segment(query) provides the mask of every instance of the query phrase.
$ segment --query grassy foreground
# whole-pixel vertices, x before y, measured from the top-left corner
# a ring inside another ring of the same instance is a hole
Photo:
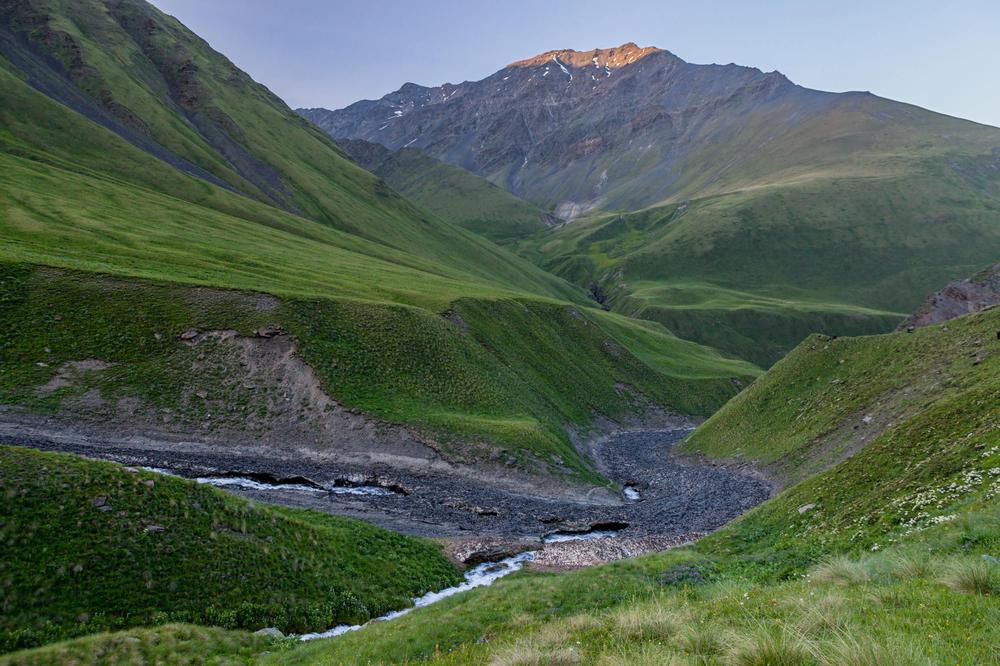
[[[811,338],[700,428],[686,444],[687,449],[718,456],[781,462],[770,469],[788,484],[787,490],[690,548],[563,575],[520,575],[484,592],[453,599],[391,625],[371,627],[366,634],[302,647],[280,657],[284,663],[392,663],[419,657],[442,664],[644,663],[777,664],[974,664],[995,662],[1000,612],[1000,510],[1000,433],[997,429],[997,357],[987,345],[995,345],[1000,315],[995,309],[919,331],[853,339]]]
[[[259,505],[189,481],[76,457],[5,446],[0,448],[0,489],[5,499],[0,515],[0,578],[3,582],[4,599],[0,621],[0,650],[4,651],[105,630],[173,622],[187,622],[253,630],[274,625],[288,631],[321,630],[342,622],[363,620],[407,605],[412,597],[453,583],[461,576],[433,543],[383,530],[366,523],[313,512]]]

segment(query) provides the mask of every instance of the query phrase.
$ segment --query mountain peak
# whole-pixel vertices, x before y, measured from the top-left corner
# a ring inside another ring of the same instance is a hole
[[[566,49],[549,51],[524,60],[517,61],[509,65],[508,68],[537,66],[555,60],[566,66],[577,68],[592,66],[603,68],[616,69],[626,66],[654,53],[663,53],[667,51],[654,47],[640,47],[632,41],[619,46],[603,49],[594,49],[587,51],[578,51],[571,49]]]

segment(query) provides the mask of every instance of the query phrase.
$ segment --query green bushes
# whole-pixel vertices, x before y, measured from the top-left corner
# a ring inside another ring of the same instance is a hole
[[[6,498],[0,510],[0,580],[4,581],[4,603],[0,621],[0,650],[7,651],[73,636],[140,625],[184,622],[252,630],[272,625],[291,632],[318,631],[342,622],[358,622],[407,605],[412,597],[460,580],[458,572],[432,543],[382,530],[365,523],[311,512],[257,505],[194,482],[128,469],[113,464],[11,447],[0,447],[0,492]]]

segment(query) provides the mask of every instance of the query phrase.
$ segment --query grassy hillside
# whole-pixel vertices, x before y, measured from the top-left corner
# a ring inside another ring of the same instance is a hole
[[[5,593],[0,622],[0,651],[103,630],[173,622],[191,622],[249,629],[278,625],[287,631],[320,630],[344,621],[358,621],[407,605],[411,597],[449,584],[461,577],[434,544],[392,533],[358,521],[311,512],[257,505],[196,483],[73,456],[0,446],[0,488],[7,499],[0,513],[2,532],[0,567]]]
[[[476,174],[438,160],[419,150],[405,148],[398,151],[392,151],[380,145],[361,140],[340,140],[337,144],[362,166],[384,180],[394,189],[422,208],[443,219],[497,242],[503,243],[529,235],[543,228],[545,216],[542,209],[517,197]]]
[[[222,263],[247,276],[245,287],[275,289],[278,281],[302,289],[304,277],[312,291],[354,283],[353,291],[378,298],[414,292],[413,284],[429,280],[427,293],[442,293],[440,277],[457,284],[449,290],[455,294],[464,285],[487,283],[494,293],[503,287],[581,302],[585,297],[568,285],[478,237],[420,212],[328,145],[323,148],[352,176],[367,181],[374,191],[344,204],[339,213],[352,221],[375,217],[363,234],[348,226],[331,225],[322,217],[305,218],[188,175],[35,90],[21,80],[8,61],[1,59],[0,156],[4,161],[5,255],[44,263],[100,270],[121,270],[114,254],[149,276],[238,286],[224,282],[208,267]],[[385,296],[370,277],[384,274]],[[327,182],[336,188],[336,173],[329,170]],[[270,285],[250,282],[268,274]],[[274,266],[284,266],[284,275],[275,275]],[[139,243],[137,237],[157,242]]]
[[[320,663],[327,660],[360,663],[386,663],[425,656],[432,663],[688,663],[901,664],[992,663],[995,658],[1000,567],[993,558],[1000,543],[1000,518],[996,501],[1000,488],[1000,436],[996,428],[998,355],[990,351],[1000,327],[1000,313],[991,310],[916,332],[837,340],[814,336],[696,431],[684,447],[693,452],[761,462],[787,483],[787,490],[692,547],[568,574],[516,576],[485,592],[462,596],[357,636],[305,646],[274,658],[283,663]]]
[[[550,271],[580,285],[600,284],[616,311],[661,322],[682,337],[709,344],[764,365],[773,363],[811,332],[845,335],[887,331],[936,287],[991,263],[1000,247],[1000,178],[957,157],[909,161],[901,174],[860,171],[852,177],[819,175],[787,183],[756,185],[740,191],[623,214],[603,214],[541,233],[521,243],[522,252]]]
[[[132,145],[167,164],[200,178],[201,184],[174,177],[163,183],[156,174],[109,162],[107,153],[88,150],[95,141],[108,141],[93,131],[67,133],[65,126],[46,117],[54,111],[36,108],[37,99],[27,100],[30,110],[22,114],[7,96],[22,98],[25,94],[5,80],[5,124],[17,140],[46,153],[55,153],[74,163],[89,166],[87,157],[97,158],[101,170],[187,200],[204,197],[204,183],[212,183],[303,217],[406,252],[475,269],[477,254],[490,251],[449,227],[426,217],[347,158],[328,137],[292,112],[283,102],[182,25],[143,0],[125,0],[109,3],[98,0],[31,0],[13,4],[0,15],[6,38],[2,41],[8,67],[54,99],[71,99],[70,109],[105,126]]]
[[[5,324],[0,340],[0,403],[97,423],[131,423],[133,428],[152,427],[169,417],[169,427],[182,432],[240,431],[252,414],[269,415],[268,396],[248,385],[233,350],[223,345],[189,347],[176,339],[183,331],[233,329],[251,337],[260,327],[280,327],[296,339],[298,353],[313,368],[324,390],[343,404],[392,422],[411,424],[438,439],[460,459],[466,438],[506,449],[530,466],[549,466],[593,479],[589,466],[571,447],[564,426],[586,427],[595,412],[617,417],[643,410],[650,401],[697,414],[709,414],[736,392],[731,376],[748,381],[758,370],[672,336],[661,328],[569,304],[520,298],[465,298],[454,301],[446,316],[421,308],[385,302],[291,296],[279,300],[245,292],[208,289],[39,268],[22,264],[0,265],[0,318]],[[102,367],[90,373],[71,370],[87,359],[99,361]],[[120,414],[116,407],[121,400],[138,403]],[[25,330],[45,330],[45,335],[23,336]]]
[[[821,470],[873,441],[888,446],[904,433],[926,428],[935,430],[965,428],[975,433],[974,423],[990,421],[992,406],[982,398],[997,386],[1000,312],[989,310],[934,326],[885,335],[856,338],[813,336],[709,420],[686,442],[685,447],[711,456],[752,460],[771,469],[784,482],[794,482]],[[933,446],[938,436],[921,438],[921,445]]]

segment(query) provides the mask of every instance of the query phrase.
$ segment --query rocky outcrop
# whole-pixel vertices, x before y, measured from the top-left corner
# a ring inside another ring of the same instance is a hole
[[[943,289],[929,296],[925,304],[913,314],[901,323],[897,330],[911,330],[915,328],[939,323],[994,306],[1000,303],[1000,264],[997,264],[971,278],[951,283]]]
[[[683,156],[715,140],[729,143],[751,114],[770,114],[776,132],[788,123],[790,106],[799,109],[799,118],[808,117],[808,105],[836,97],[794,86],[780,73],[739,66],[693,65],[665,50],[628,44],[615,48],[584,51],[556,50],[516,62],[482,80],[428,87],[410,83],[380,99],[362,101],[340,110],[302,109],[298,112],[337,139],[365,139],[393,149],[416,147],[441,160],[479,174],[567,220],[593,208],[648,205],[665,197],[677,179]]]

